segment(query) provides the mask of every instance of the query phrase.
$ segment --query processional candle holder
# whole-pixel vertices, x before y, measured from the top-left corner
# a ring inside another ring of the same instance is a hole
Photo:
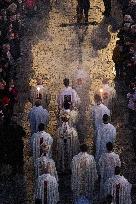
[[[37,98],[39,98],[40,92],[40,87],[37,87],[37,93],[38,91]]]
[[[37,87],[37,99],[42,99],[42,94],[40,92],[41,88],[39,87]]]
[[[100,91],[100,95],[102,100],[103,93],[103,89],[101,87]]]

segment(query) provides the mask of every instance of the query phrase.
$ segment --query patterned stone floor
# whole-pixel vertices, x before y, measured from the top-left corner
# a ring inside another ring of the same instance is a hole
[[[33,202],[34,189],[33,170],[29,144],[29,127],[27,119],[27,115],[31,105],[28,100],[29,94],[29,88],[31,85],[36,83],[36,77],[40,76],[45,79],[45,83],[48,87],[51,93],[51,101],[49,109],[51,119],[49,125],[48,130],[55,138],[55,131],[57,127],[55,111],[57,106],[56,99],[59,90],[63,87],[62,82],[64,77],[68,77],[72,82],[73,74],[77,69],[77,67],[81,67],[89,74],[91,82],[90,87],[86,92],[89,98],[90,102],[87,106],[84,115],[84,119],[85,123],[83,129],[84,131],[88,127],[86,134],[86,141],[89,145],[91,150],[92,144],[92,137],[89,116],[89,112],[93,103],[93,98],[94,92],[98,90],[101,84],[102,79],[106,77],[110,79],[110,84],[114,86],[114,64],[112,61],[112,51],[114,48],[117,38],[117,29],[121,23],[121,15],[115,0],[112,4],[112,17],[106,19],[101,15],[104,8],[102,0],[95,0],[91,3],[91,7],[89,15],[89,26],[78,26],[76,23],[76,1],[72,0],[68,1],[64,0],[57,3],[47,0],[45,5],[40,2],[40,9],[36,16],[29,18],[25,18],[25,35],[22,39],[22,65],[18,71],[18,86],[20,90],[20,103],[17,111],[20,117],[20,122],[27,131],[27,135],[24,141],[25,146],[24,151],[24,156],[25,164],[24,168],[25,172],[24,178],[26,187],[27,197],[25,203],[32,204]],[[116,148],[122,158],[123,166],[123,173],[133,184],[135,180],[135,163],[132,161],[134,156],[132,150],[131,139],[129,136],[130,133],[125,129],[124,125],[126,118],[122,117],[125,105],[121,110],[122,116],[120,113],[115,123],[118,129],[118,138]],[[62,177],[60,180],[61,200],[61,204],[71,204],[71,193],[69,189],[70,185],[70,177]],[[120,94],[119,107],[121,107],[125,103],[121,92]]]

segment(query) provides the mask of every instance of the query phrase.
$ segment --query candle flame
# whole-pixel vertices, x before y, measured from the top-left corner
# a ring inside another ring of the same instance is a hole
[[[101,94],[103,91],[103,89],[100,89]]]

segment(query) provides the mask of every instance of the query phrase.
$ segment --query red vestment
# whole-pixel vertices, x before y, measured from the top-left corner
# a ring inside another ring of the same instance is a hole
[[[29,9],[33,9],[34,8],[36,4],[36,0],[25,0],[26,7]]]

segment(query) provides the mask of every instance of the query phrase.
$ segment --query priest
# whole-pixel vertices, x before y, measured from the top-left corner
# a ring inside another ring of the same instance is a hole
[[[43,167],[45,169],[49,168],[49,173],[56,178],[57,182],[58,181],[58,177],[56,169],[56,166],[54,160],[49,157],[47,153],[47,150],[43,147],[45,146],[40,147],[42,148],[42,152],[43,152],[41,157],[36,160],[36,178],[38,178],[41,174],[42,176],[43,171]]]
[[[85,97],[86,93],[88,93],[90,86],[90,77],[86,70],[80,67],[79,66],[73,74],[73,78],[72,85],[77,92],[82,102],[83,100],[85,104],[86,103],[87,103],[85,99],[84,101],[84,95]]]
[[[100,186],[101,198],[103,197],[103,193],[104,193],[103,189],[104,187],[104,183],[105,183],[107,179],[112,178],[110,177],[114,176],[115,168],[117,166],[121,167],[121,162],[118,154],[114,153],[113,150],[113,144],[110,142],[109,141],[106,145],[107,151],[107,153],[102,154],[99,160],[99,166],[100,182]]]
[[[92,200],[95,183],[98,178],[96,167],[96,164],[93,156],[88,154],[87,152],[88,148],[86,144],[84,144],[80,146],[81,151],[78,155],[74,156],[72,162],[71,166],[72,170],[72,186],[73,196],[75,200],[79,199],[82,196],[86,197],[89,201]]]
[[[109,142],[114,143],[116,138],[116,129],[113,125],[109,123],[109,116],[106,114],[104,114],[103,117],[103,124],[99,127],[97,131],[96,142],[96,151],[95,158],[98,163],[98,161],[99,159],[102,154],[107,152],[106,148],[106,144]]]
[[[121,167],[117,166],[115,168],[115,175],[107,180],[104,186],[105,193],[105,197],[109,194],[111,194],[113,197],[113,204],[130,204],[132,203],[131,198],[131,194],[132,184],[129,183],[127,179],[123,176],[120,175],[120,168]]]
[[[70,111],[70,106],[69,109],[64,109],[60,111],[59,118],[59,125],[62,125],[63,121],[62,123],[61,117],[62,119],[65,114],[67,118],[68,115],[69,119],[69,122],[70,126],[77,128],[76,127],[78,122],[79,116],[79,112],[77,108],[76,107],[71,110]]]
[[[49,93],[48,88],[47,90],[47,86],[44,85],[42,80],[41,79],[37,79],[37,85],[32,87],[31,89],[30,96],[30,100],[33,105],[34,105],[36,100],[39,99],[41,100],[41,103],[44,109],[45,108],[47,109],[50,102],[51,96]]]
[[[29,123],[30,121],[31,132],[32,134],[37,132],[38,130],[38,125],[41,123],[45,124],[47,127],[47,125],[49,121],[49,114],[47,110],[42,107],[40,100],[38,100],[35,102],[35,106],[33,106],[28,115]]]
[[[95,133],[94,138],[95,136],[94,140],[96,143],[96,137],[99,127],[100,129],[103,125],[103,115],[106,114],[109,116],[110,116],[110,111],[103,103],[102,105],[102,100],[100,96],[101,95],[96,94],[94,97],[95,104],[92,109],[92,113],[93,125]]]
[[[48,156],[52,155],[51,154],[51,147],[53,143],[53,139],[49,133],[45,132],[44,127],[45,127],[43,123],[40,123],[38,127],[39,129],[39,131],[38,132],[33,134],[32,138],[33,150],[33,154],[34,166],[36,165],[36,161],[40,156],[41,158],[42,153],[43,153],[42,151],[43,147],[42,149],[43,145],[46,151]]]
[[[37,184],[36,193],[36,199],[40,199],[42,204],[57,204],[59,201],[59,197],[58,184],[56,178],[50,174],[50,172],[49,168],[44,167],[46,168],[44,169],[43,167],[43,173],[40,177],[39,175]]]
[[[69,124],[69,115],[63,115],[61,119],[62,121],[62,125],[58,128],[57,133],[57,158],[58,168],[61,172],[65,172],[70,169],[70,165],[73,157],[74,156],[79,153],[79,145],[78,134],[75,128],[71,127]]]
[[[58,96],[58,98],[57,103],[58,101],[59,110],[64,109],[62,108],[66,109],[65,106],[67,106],[68,103],[70,105],[70,107],[74,107],[76,106],[77,108],[78,104],[79,106],[80,100],[77,93],[73,88],[69,86],[69,79],[67,78],[66,77],[63,81],[65,87],[60,93]]]

